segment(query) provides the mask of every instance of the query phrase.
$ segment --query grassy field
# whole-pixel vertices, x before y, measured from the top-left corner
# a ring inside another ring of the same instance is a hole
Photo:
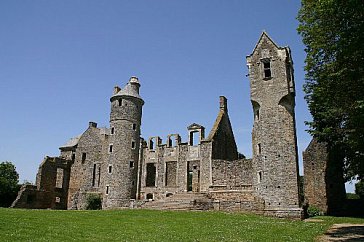
[[[364,223],[364,219],[320,217],[324,222],[309,222],[270,218],[252,215],[215,212],[156,211],[144,210],[124,210],[102,211],[67,211],[10,209],[0,208],[0,241],[131,241],[313,241],[315,237],[323,233],[334,223]]]

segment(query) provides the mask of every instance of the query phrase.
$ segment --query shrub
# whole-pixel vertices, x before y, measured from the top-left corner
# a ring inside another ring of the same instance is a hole
[[[309,217],[311,217],[323,215],[323,212],[318,208],[314,206],[309,206],[307,210],[307,213]]]
[[[360,196],[358,194],[350,193],[346,193],[346,198],[352,200],[360,199]]]
[[[100,210],[102,207],[102,200],[100,195],[92,193],[87,195],[86,204],[86,209],[89,210]]]

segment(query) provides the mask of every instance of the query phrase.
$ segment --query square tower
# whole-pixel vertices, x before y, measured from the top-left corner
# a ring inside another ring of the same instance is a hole
[[[298,172],[298,160],[294,109],[295,105],[295,93],[293,73],[293,64],[289,47],[278,47],[267,34],[263,32],[251,55],[247,56],[247,63],[249,71],[251,94],[251,99],[254,115],[254,122],[252,134],[253,156],[253,185],[256,195],[264,200],[265,204],[265,214],[272,215],[288,217],[301,217],[301,211],[299,201]]]

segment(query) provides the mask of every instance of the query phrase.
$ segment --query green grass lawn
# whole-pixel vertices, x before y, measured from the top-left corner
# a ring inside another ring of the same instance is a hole
[[[0,208],[0,241],[131,241],[313,241],[315,237],[323,233],[334,223],[364,223],[364,219],[320,217],[324,222],[312,222],[296,221],[236,213],[206,212],[131,210],[75,211],[35,210],[11,209]]]

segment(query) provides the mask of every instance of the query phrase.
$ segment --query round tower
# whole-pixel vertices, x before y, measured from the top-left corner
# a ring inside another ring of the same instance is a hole
[[[139,94],[140,83],[137,77],[131,77],[129,81],[123,89],[115,87],[112,97],[110,99],[111,103],[110,126],[109,145],[107,149],[108,155],[107,173],[105,179],[105,186],[103,204],[104,208],[128,207],[130,204],[130,199],[136,198],[137,178],[137,172],[140,141],[140,129],[142,112],[143,100]]]

